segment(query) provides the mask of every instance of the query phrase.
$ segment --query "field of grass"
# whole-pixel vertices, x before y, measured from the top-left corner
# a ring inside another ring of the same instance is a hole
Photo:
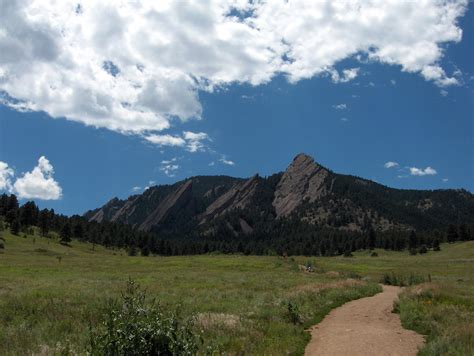
[[[203,335],[204,346],[211,345],[219,350],[236,354],[302,354],[310,336],[304,329],[319,321],[332,309],[350,300],[374,294],[380,290],[378,282],[383,274],[393,271],[402,274],[416,273],[431,278],[432,283],[412,288],[434,288],[460,291],[462,298],[452,302],[464,318],[473,309],[474,287],[474,242],[469,242],[442,246],[442,251],[412,257],[405,253],[378,251],[379,257],[370,257],[367,252],[356,253],[353,258],[336,257],[332,258],[292,258],[215,255],[180,257],[129,257],[123,251],[113,250],[74,241],[70,247],[60,245],[56,240],[30,236],[24,237],[13,236],[4,231],[5,249],[0,251],[0,355],[21,355],[35,353],[49,354],[70,350],[76,353],[84,353],[88,345],[90,326],[95,327],[102,319],[106,298],[119,296],[130,277],[145,288],[149,296],[155,297],[170,309],[180,304],[183,315],[196,315],[195,330]],[[436,330],[425,325],[421,328],[406,318],[409,302],[411,310],[419,311],[426,304],[415,290],[407,290],[398,307],[406,326],[430,334],[430,343],[440,343],[443,338],[450,340],[445,329],[453,320],[437,325]],[[315,266],[315,273],[302,272],[298,266],[310,262]],[[420,319],[427,324],[432,316],[420,313]],[[461,342],[465,350],[471,336],[467,335]],[[472,327],[472,321],[467,320],[465,326]]]

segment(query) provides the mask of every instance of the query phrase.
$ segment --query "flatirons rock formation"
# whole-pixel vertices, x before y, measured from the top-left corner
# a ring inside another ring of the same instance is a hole
[[[277,186],[274,197],[273,204],[277,217],[287,216],[291,214],[302,202],[306,201],[313,203],[328,193],[328,189],[326,181],[330,175],[330,172],[315,162],[311,157],[304,154],[298,154],[283,175]]]
[[[84,216],[91,221],[108,221],[129,224],[142,231],[151,231],[171,235],[218,233],[227,228],[233,235],[248,234],[258,231],[268,231],[272,224],[287,220],[311,226],[353,231],[363,231],[369,227],[382,231],[391,230],[430,229],[461,221],[474,223],[474,196],[466,190],[438,190],[430,191],[393,189],[368,180],[352,176],[337,174],[317,163],[308,155],[298,154],[285,172],[275,174],[265,178],[258,175],[245,179],[222,176],[198,176],[169,185],[151,187],[142,194],[132,196],[125,200],[114,198],[101,208],[87,212]]]

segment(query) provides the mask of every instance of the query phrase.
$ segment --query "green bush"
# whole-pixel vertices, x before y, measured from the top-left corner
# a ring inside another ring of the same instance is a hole
[[[301,323],[301,319],[299,309],[297,304],[293,302],[289,301],[288,301],[287,305],[287,309],[288,317],[291,322],[296,325]]]
[[[407,275],[396,274],[392,272],[393,273],[385,273],[382,277],[380,282],[387,285],[402,286],[409,286],[423,283],[427,281],[431,281],[431,277],[429,274],[427,278],[421,275],[418,275],[411,273]]]
[[[153,300],[147,303],[145,292],[134,282],[130,280],[125,291],[122,295],[120,300],[110,300],[105,311],[105,319],[100,328],[91,331],[90,342],[90,355],[189,355],[196,354],[201,340],[193,333],[191,320],[183,321],[177,312],[165,312],[161,306]]]

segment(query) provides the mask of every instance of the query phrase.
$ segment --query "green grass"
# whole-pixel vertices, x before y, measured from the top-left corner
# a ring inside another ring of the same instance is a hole
[[[380,281],[387,277],[394,284],[408,285],[416,284],[405,289],[400,298],[395,308],[400,314],[402,325],[406,328],[414,330],[426,336],[426,345],[419,351],[420,356],[449,355],[474,355],[474,241],[451,244],[442,244],[440,253],[431,251],[425,255],[409,256],[408,252],[396,252],[377,250],[379,257],[371,257],[368,251],[355,253],[355,258],[338,257],[318,259],[318,265],[321,270],[336,270],[342,273],[363,275],[365,279]]]
[[[118,296],[130,277],[142,285],[150,296],[158,299],[166,306],[173,308],[180,305],[184,315],[196,315],[196,331],[202,334],[206,346],[211,345],[222,351],[237,354],[302,354],[310,336],[304,328],[320,321],[332,309],[350,300],[374,294],[380,290],[378,282],[383,274],[392,272],[431,275],[433,285],[454,286],[464,294],[467,305],[471,308],[474,292],[474,242],[442,246],[442,251],[412,257],[405,253],[378,251],[379,257],[370,257],[368,252],[356,253],[354,258],[295,258],[213,255],[181,257],[129,257],[125,252],[73,241],[70,247],[60,245],[56,240],[30,236],[26,238],[11,235],[5,232],[5,249],[0,251],[0,354],[11,355],[38,353],[53,353],[68,350],[81,354],[85,352],[89,337],[89,326],[96,326],[102,319],[102,313],[107,298]],[[312,259],[316,273],[301,272],[297,265],[305,264]],[[298,323],[289,311],[288,304],[296,306]],[[432,337],[439,341],[439,332]]]

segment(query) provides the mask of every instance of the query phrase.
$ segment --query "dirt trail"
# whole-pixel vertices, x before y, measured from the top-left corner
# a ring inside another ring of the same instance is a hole
[[[305,355],[362,355],[367,356],[396,355],[405,356],[416,355],[418,348],[423,344],[424,340],[422,336],[410,330],[403,329],[398,315],[392,313],[393,305],[400,291],[400,287],[390,286],[383,286],[383,292],[371,297],[364,298],[349,302],[329,313],[322,322],[314,326],[311,330],[312,338],[305,351]]]

